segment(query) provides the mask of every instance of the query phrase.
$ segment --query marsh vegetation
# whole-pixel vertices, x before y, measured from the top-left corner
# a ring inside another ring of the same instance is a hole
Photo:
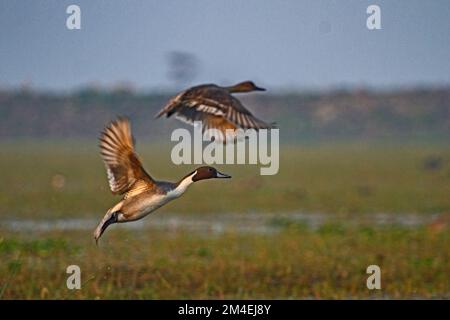
[[[94,142],[75,141],[65,142],[44,142],[22,141],[18,143],[2,143],[0,198],[0,292],[3,299],[27,298],[47,299],[184,298],[449,298],[450,242],[449,230],[450,192],[450,152],[444,144],[403,144],[371,142],[322,143],[291,146],[283,145],[280,151],[280,173],[275,176],[260,176],[258,166],[218,166],[234,177],[227,182],[214,181],[193,186],[186,196],[155,212],[143,221],[132,223],[136,226],[111,228],[97,248],[91,236],[97,220],[115,200],[109,191],[103,166]],[[150,173],[158,173],[157,178],[175,180],[193,168],[186,166],[175,166],[170,163],[170,149],[141,143],[137,147]],[[366,287],[366,267],[376,263],[382,268],[382,290],[369,291]],[[66,267],[73,264],[80,265],[82,272],[82,289],[73,291],[66,288]],[[50,228],[32,228],[41,224],[73,220],[93,221],[92,227],[65,228],[57,224]],[[28,221],[28,228],[12,227],[14,221]],[[190,223],[170,223],[185,216]]]

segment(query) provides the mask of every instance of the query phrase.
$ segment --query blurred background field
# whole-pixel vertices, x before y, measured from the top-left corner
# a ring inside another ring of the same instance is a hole
[[[395,126],[392,117],[367,115],[364,123],[357,121],[341,124],[361,109],[356,107],[344,117],[338,116],[326,123],[304,111],[305,98],[277,97],[282,111],[284,98],[294,107],[276,115],[281,135],[280,172],[273,176],[260,176],[258,165],[217,165],[221,170],[234,176],[230,181],[209,181],[194,185],[186,196],[160,209],[142,221],[110,228],[97,248],[93,242],[92,231],[106,210],[119,199],[109,192],[105,171],[98,152],[97,136],[103,125],[117,114],[130,115],[137,142],[137,149],[147,170],[158,179],[175,180],[194,169],[194,165],[173,165],[170,159],[170,131],[179,123],[151,119],[158,105],[151,105],[152,97],[142,101],[142,107],[133,112],[122,106],[112,93],[97,93],[86,101],[76,103],[78,95],[60,98],[69,102],[71,112],[61,113],[60,104],[38,113],[39,120],[28,122],[29,112],[21,111],[7,122],[16,137],[4,136],[1,145],[0,169],[2,178],[0,186],[0,292],[2,298],[72,299],[144,298],[449,298],[450,151],[448,147],[448,92],[433,107],[440,112],[431,123],[407,113],[397,116]],[[65,267],[75,263],[82,268],[82,290],[74,292],[67,289]],[[382,291],[367,290],[365,269],[373,263],[382,267]],[[112,103],[105,113],[92,112],[89,121],[96,124],[88,129],[80,106],[88,102],[90,111],[100,109],[94,102],[99,95]],[[34,94],[33,102],[22,102],[22,109],[28,104],[40,105],[41,94]],[[423,114],[430,105],[418,104],[413,114]],[[3,105],[4,115],[11,117],[12,110]],[[342,112],[341,107],[334,105],[332,114]],[[22,93],[9,94],[17,101]],[[361,93],[347,93],[350,100]],[[128,99],[138,99],[128,92]],[[375,102],[381,97],[373,92]],[[59,124],[72,123],[73,128]],[[373,112],[382,112],[374,105]],[[25,132],[33,132],[32,139]],[[439,120],[442,126],[433,126]],[[320,105],[311,110],[320,110]]]
[[[189,197],[183,198],[159,210],[161,214],[168,212],[183,213],[264,212],[310,212],[338,214],[405,213],[432,214],[450,211],[450,151],[446,145],[429,143],[409,144],[355,141],[349,142],[308,144],[302,145],[282,145],[280,152],[280,172],[273,176],[260,176],[259,165],[218,165],[219,169],[232,175],[233,179],[229,181],[211,181],[199,183],[189,190]],[[89,141],[45,142],[19,142],[0,145],[3,153],[0,159],[2,178],[0,198],[2,217],[51,218],[85,217],[100,216],[118,199],[110,193],[103,164],[96,146],[96,138]],[[174,165],[170,158],[171,149],[167,146],[153,145],[137,136],[138,151],[148,172],[157,179],[175,181],[195,169],[195,165]],[[167,142],[172,146],[177,143]]]

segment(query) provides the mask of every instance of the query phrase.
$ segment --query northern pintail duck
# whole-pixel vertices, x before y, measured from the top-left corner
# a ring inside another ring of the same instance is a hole
[[[101,155],[106,168],[109,186],[113,194],[123,195],[122,200],[107,211],[104,217],[94,232],[96,243],[107,227],[112,224],[139,220],[167,203],[181,196],[191,184],[197,181],[214,178],[230,178],[230,176],[219,172],[214,167],[204,166],[198,168],[175,183],[155,180],[145,171],[140,160],[134,150],[134,141],[128,119],[120,118],[108,125],[101,134],[100,143]]]
[[[167,104],[155,117],[158,118],[165,114],[167,118],[174,115],[180,120],[192,124],[196,121],[202,121],[203,131],[210,129],[218,129],[223,136],[222,140],[227,138],[226,129],[232,130],[233,136],[238,128],[245,129],[264,129],[273,128],[274,126],[259,119],[252,115],[250,111],[246,109],[240,101],[231,94],[236,93],[242,93],[256,91],[265,91],[265,89],[257,86],[252,81],[245,81],[229,87],[223,87],[213,84],[206,84],[193,87],[186,90],[178,94],[170,100]]]

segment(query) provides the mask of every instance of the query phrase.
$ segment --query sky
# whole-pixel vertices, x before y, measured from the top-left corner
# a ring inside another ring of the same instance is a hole
[[[418,86],[450,86],[450,0],[423,1],[419,0],[345,0],[318,0],[310,1],[288,0],[237,0],[143,1],[57,0],[45,1],[1,0],[0,5],[0,87],[19,87],[25,84],[42,90],[71,90],[90,85],[105,87],[128,84],[137,89],[171,88],[174,84],[169,76],[168,53],[175,51],[186,52],[196,56],[199,68],[193,83],[215,83],[226,85],[249,79],[262,86],[275,89],[309,88],[314,89],[341,87],[369,87],[384,88]],[[69,30],[66,26],[66,9],[72,3],[81,8],[81,30]],[[369,30],[366,26],[367,6],[377,4],[381,10],[381,30]]]

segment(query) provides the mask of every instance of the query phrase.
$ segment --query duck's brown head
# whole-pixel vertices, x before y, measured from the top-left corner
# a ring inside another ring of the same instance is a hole
[[[195,174],[192,178],[192,181],[196,181],[208,179],[217,178],[232,178],[229,175],[221,173],[214,168],[209,166],[204,166],[196,169]]]
[[[228,88],[228,90],[232,93],[244,92],[259,91],[265,91],[266,89],[257,86],[251,81],[244,81]]]

